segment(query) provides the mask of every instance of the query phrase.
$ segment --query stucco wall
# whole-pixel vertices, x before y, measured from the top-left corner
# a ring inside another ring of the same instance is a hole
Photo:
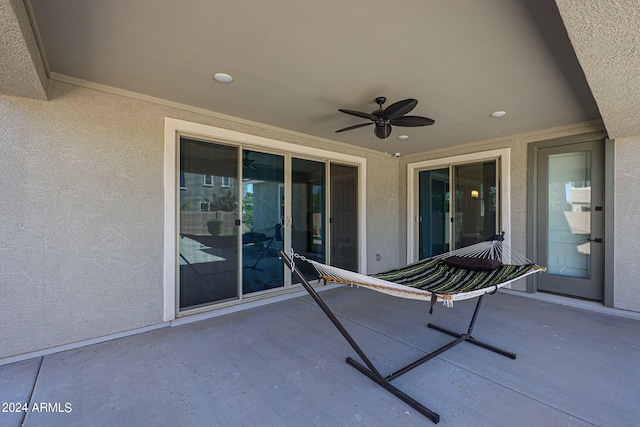
[[[20,354],[162,323],[163,221],[163,166],[164,116],[172,117],[368,158],[368,185],[367,232],[370,269],[379,270],[397,265],[398,202],[397,197],[398,160],[369,151],[302,137],[227,119],[183,110],[57,82],[50,82],[50,102],[0,96],[0,174],[3,183],[0,192],[0,359]],[[384,254],[380,262],[375,262],[375,252]]]
[[[634,311],[640,311],[640,169],[640,136],[630,138],[619,139],[615,141],[615,166],[614,223],[614,307]]]

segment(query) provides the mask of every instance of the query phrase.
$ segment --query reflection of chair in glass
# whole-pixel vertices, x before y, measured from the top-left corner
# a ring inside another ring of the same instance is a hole
[[[258,244],[263,243],[263,248],[253,264],[249,266],[244,266],[244,268],[248,268],[260,270],[257,266],[258,264],[270,248],[274,241],[279,242],[283,241],[281,228],[283,226],[279,223],[273,227],[266,230],[269,234],[251,231],[242,235],[244,246],[251,245],[258,247]]]

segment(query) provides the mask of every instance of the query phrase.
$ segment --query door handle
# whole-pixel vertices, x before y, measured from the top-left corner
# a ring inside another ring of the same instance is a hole
[[[590,242],[601,243],[603,242],[603,239],[601,238],[588,239],[590,238],[586,239],[586,241]]]

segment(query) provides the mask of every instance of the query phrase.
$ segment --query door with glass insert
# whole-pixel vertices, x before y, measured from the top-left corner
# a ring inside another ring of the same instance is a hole
[[[538,150],[537,189],[537,263],[547,267],[547,273],[536,277],[536,290],[592,300],[601,301],[603,297],[602,265],[603,261],[603,196],[602,192],[603,150],[601,141],[542,149]]]

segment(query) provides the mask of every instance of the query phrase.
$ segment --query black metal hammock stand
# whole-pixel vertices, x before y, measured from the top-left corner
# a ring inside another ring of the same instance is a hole
[[[511,250],[502,243],[504,233],[490,240],[415,263],[405,267],[369,276],[308,260],[292,251],[288,254],[279,250],[279,255],[284,263],[292,272],[357,354],[364,365],[350,357],[345,358],[347,363],[435,423],[439,423],[439,415],[391,384],[393,380],[460,343],[465,341],[492,351],[515,360],[515,354],[475,339],[472,334],[484,295],[488,293],[495,293],[497,289],[517,279],[546,270]],[[386,376],[382,375],[309,282],[295,265],[295,258],[311,263],[320,274],[320,278],[326,281],[361,286],[396,296],[429,301],[432,311],[434,303],[441,300],[446,306],[451,306],[453,301],[479,297],[466,333],[458,333],[430,323],[428,327],[453,336],[454,340],[396,371]]]

